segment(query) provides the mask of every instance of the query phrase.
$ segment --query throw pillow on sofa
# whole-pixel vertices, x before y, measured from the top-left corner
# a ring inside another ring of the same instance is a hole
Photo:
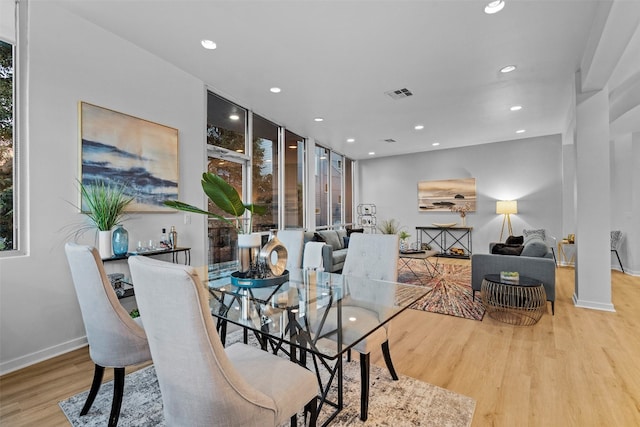
[[[523,231],[524,241],[525,245],[529,239],[533,238],[537,238],[543,241],[544,243],[546,240],[546,230],[544,229],[524,229]]]
[[[328,245],[332,246],[334,251],[342,249],[343,247],[342,236],[341,238],[337,231],[333,230],[322,230],[317,232],[324,240]],[[345,234],[346,236],[346,231]]]
[[[496,243],[492,248],[492,254],[509,255],[519,256],[523,250],[523,246],[520,244],[508,244]]]
[[[505,244],[508,245],[523,245],[524,243],[524,236],[511,236],[511,235],[506,239]]]
[[[520,255],[522,256],[535,257],[545,257],[549,250],[547,244],[542,240],[536,237],[531,237],[526,242]]]

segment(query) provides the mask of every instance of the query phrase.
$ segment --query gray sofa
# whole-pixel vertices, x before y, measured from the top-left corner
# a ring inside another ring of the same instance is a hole
[[[305,244],[309,241],[322,241],[318,239],[323,239],[325,244],[322,249],[323,267],[325,271],[332,272],[339,272],[342,270],[346,257],[348,249],[345,245],[345,237],[347,237],[347,230],[342,229],[340,230],[334,230],[308,231],[304,233],[304,238]]]
[[[489,274],[498,274],[502,271],[512,271],[519,272],[520,275],[526,276],[540,280],[544,285],[547,301],[551,301],[552,314],[554,314],[555,304],[555,278],[556,266],[551,254],[540,257],[506,255],[494,254],[473,254],[471,258],[473,296],[475,297],[475,293],[481,289],[481,285],[484,277]]]

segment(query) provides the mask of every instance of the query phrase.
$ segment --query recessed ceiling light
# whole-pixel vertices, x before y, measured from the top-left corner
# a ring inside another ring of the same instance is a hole
[[[526,132],[526,130],[522,129],[516,131],[517,134],[521,134]]]
[[[367,153],[370,155],[375,155],[375,152],[372,151],[372,152]]]
[[[236,149],[238,150],[234,150],[239,153],[243,153],[244,150],[242,149]]]
[[[274,87],[270,88],[270,90],[272,93],[279,93],[281,92],[281,88],[277,87]]]
[[[439,142],[436,142],[432,143],[432,146],[438,146],[441,144]]]
[[[500,69],[500,72],[503,73],[508,73],[514,71],[517,67],[514,65],[509,65]]]
[[[348,138],[346,141],[350,143],[356,142],[355,141],[355,139],[353,138]]]
[[[415,130],[420,130],[424,129],[424,125],[417,125],[415,126],[414,127]]]
[[[202,39],[204,40],[201,40],[201,45],[206,49],[212,50],[217,48],[217,44],[211,40],[206,39]]]
[[[522,109],[522,106],[518,105],[510,107],[510,110],[513,111],[517,111]]]
[[[492,14],[496,13],[500,11],[504,8],[505,4],[504,0],[495,0],[487,4],[484,10],[486,14]]]
[[[229,117],[229,119],[234,120],[239,120],[239,115],[235,114],[231,114]]]
[[[318,122],[322,122],[324,119],[320,117],[316,117],[315,119],[314,117],[314,121]]]
[[[297,149],[297,145],[289,145],[288,148],[291,149]]]

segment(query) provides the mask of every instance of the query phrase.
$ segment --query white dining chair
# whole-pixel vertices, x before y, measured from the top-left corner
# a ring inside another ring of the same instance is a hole
[[[287,250],[287,258],[286,269],[290,271],[294,269],[298,269],[302,267],[302,263],[304,243],[304,232],[301,230],[290,230],[286,229],[277,231],[277,236],[283,245]]]
[[[396,282],[398,273],[399,239],[398,235],[353,233],[350,238],[349,249],[341,275],[360,277],[376,280]],[[399,380],[393,365],[389,348],[389,322],[359,342],[352,348],[360,354],[361,384],[361,420],[365,421],[368,415],[369,380],[370,370],[370,352],[379,346],[382,350],[385,363],[393,380]],[[366,303],[359,303],[357,295],[348,295],[342,306],[343,312],[351,316],[357,317],[362,325],[367,317],[372,317],[371,322],[378,322],[381,314],[372,309],[365,308]],[[345,337],[349,334],[348,325],[343,327]],[[349,304],[349,298],[353,300],[353,304]],[[369,297],[381,297],[376,294]],[[363,301],[368,296],[362,296]]]
[[[108,426],[117,426],[123,397],[125,377],[125,367],[139,364],[152,360],[146,334],[140,318],[132,319],[120,303],[104,269],[102,261],[96,248],[67,242],[65,250],[86,331],[87,340],[89,344],[90,357],[94,363],[94,376],[89,394],[80,414],[85,416],[90,409],[100,388],[105,367],[114,367],[114,386],[112,404]]]
[[[224,348],[217,333],[208,302],[208,292],[192,267],[141,257],[130,257],[129,263],[140,312],[143,316],[164,405],[166,425],[197,426],[278,426],[291,418],[292,425],[299,409],[304,408],[310,415],[308,419],[310,425],[316,425],[318,385],[315,375],[305,368],[283,358],[241,343]]]

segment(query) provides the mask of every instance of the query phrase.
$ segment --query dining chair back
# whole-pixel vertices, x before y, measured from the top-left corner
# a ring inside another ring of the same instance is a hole
[[[342,272],[343,276],[355,276],[376,280],[396,282],[398,275],[399,239],[398,235],[354,233],[350,236],[349,248]],[[398,379],[390,354],[388,337],[390,324],[386,323],[384,327],[380,328],[362,340],[353,347],[360,355],[361,381],[361,420],[365,421],[368,416],[369,378],[370,372],[370,351],[377,346],[381,347],[384,359],[391,376],[394,380]],[[385,314],[375,311],[375,304],[369,304],[371,298],[388,298],[388,295],[378,295],[374,292],[371,296],[348,295],[343,302],[343,311],[349,317],[355,317],[364,324],[367,317],[371,317],[373,322],[378,322]],[[343,327],[343,334],[349,336],[348,325]],[[349,299],[354,299],[353,304],[349,305]]]
[[[232,426],[247,425],[276,426],[295,416],[302,407],[309,411],[311,425],[315,424],[318,386],[315,375],[306,369],[283,358],[241,343],[234,344],[225,349],[221,342],[211,315],[207,290],[192,267],[141,257],[130,257],[129,263],[141,315],[144,317],[152,355],[164,405],[164,414],[167,425],[214,426]]]
[[[81,411],[81,416],[88,413],[101,385],[105,367],[113,367],[115,373],[113,398],[109,422],[109,426],[117,426],[123,394],[125,367],[152,360],[146,335],[140,320],[131,318],[118,299],[105,271],[102,261],[95,247],[66,243],[65,250],[88,339],[90,356],[94,364],[94,377],[88,397]]]
[[[281,230],[276,233],[278,238],[287,250],[287,258],[286,269],[290,271],[294,269],[298,269],[302,267],[302,262],[304,243],[304,232],[301,230]]]

